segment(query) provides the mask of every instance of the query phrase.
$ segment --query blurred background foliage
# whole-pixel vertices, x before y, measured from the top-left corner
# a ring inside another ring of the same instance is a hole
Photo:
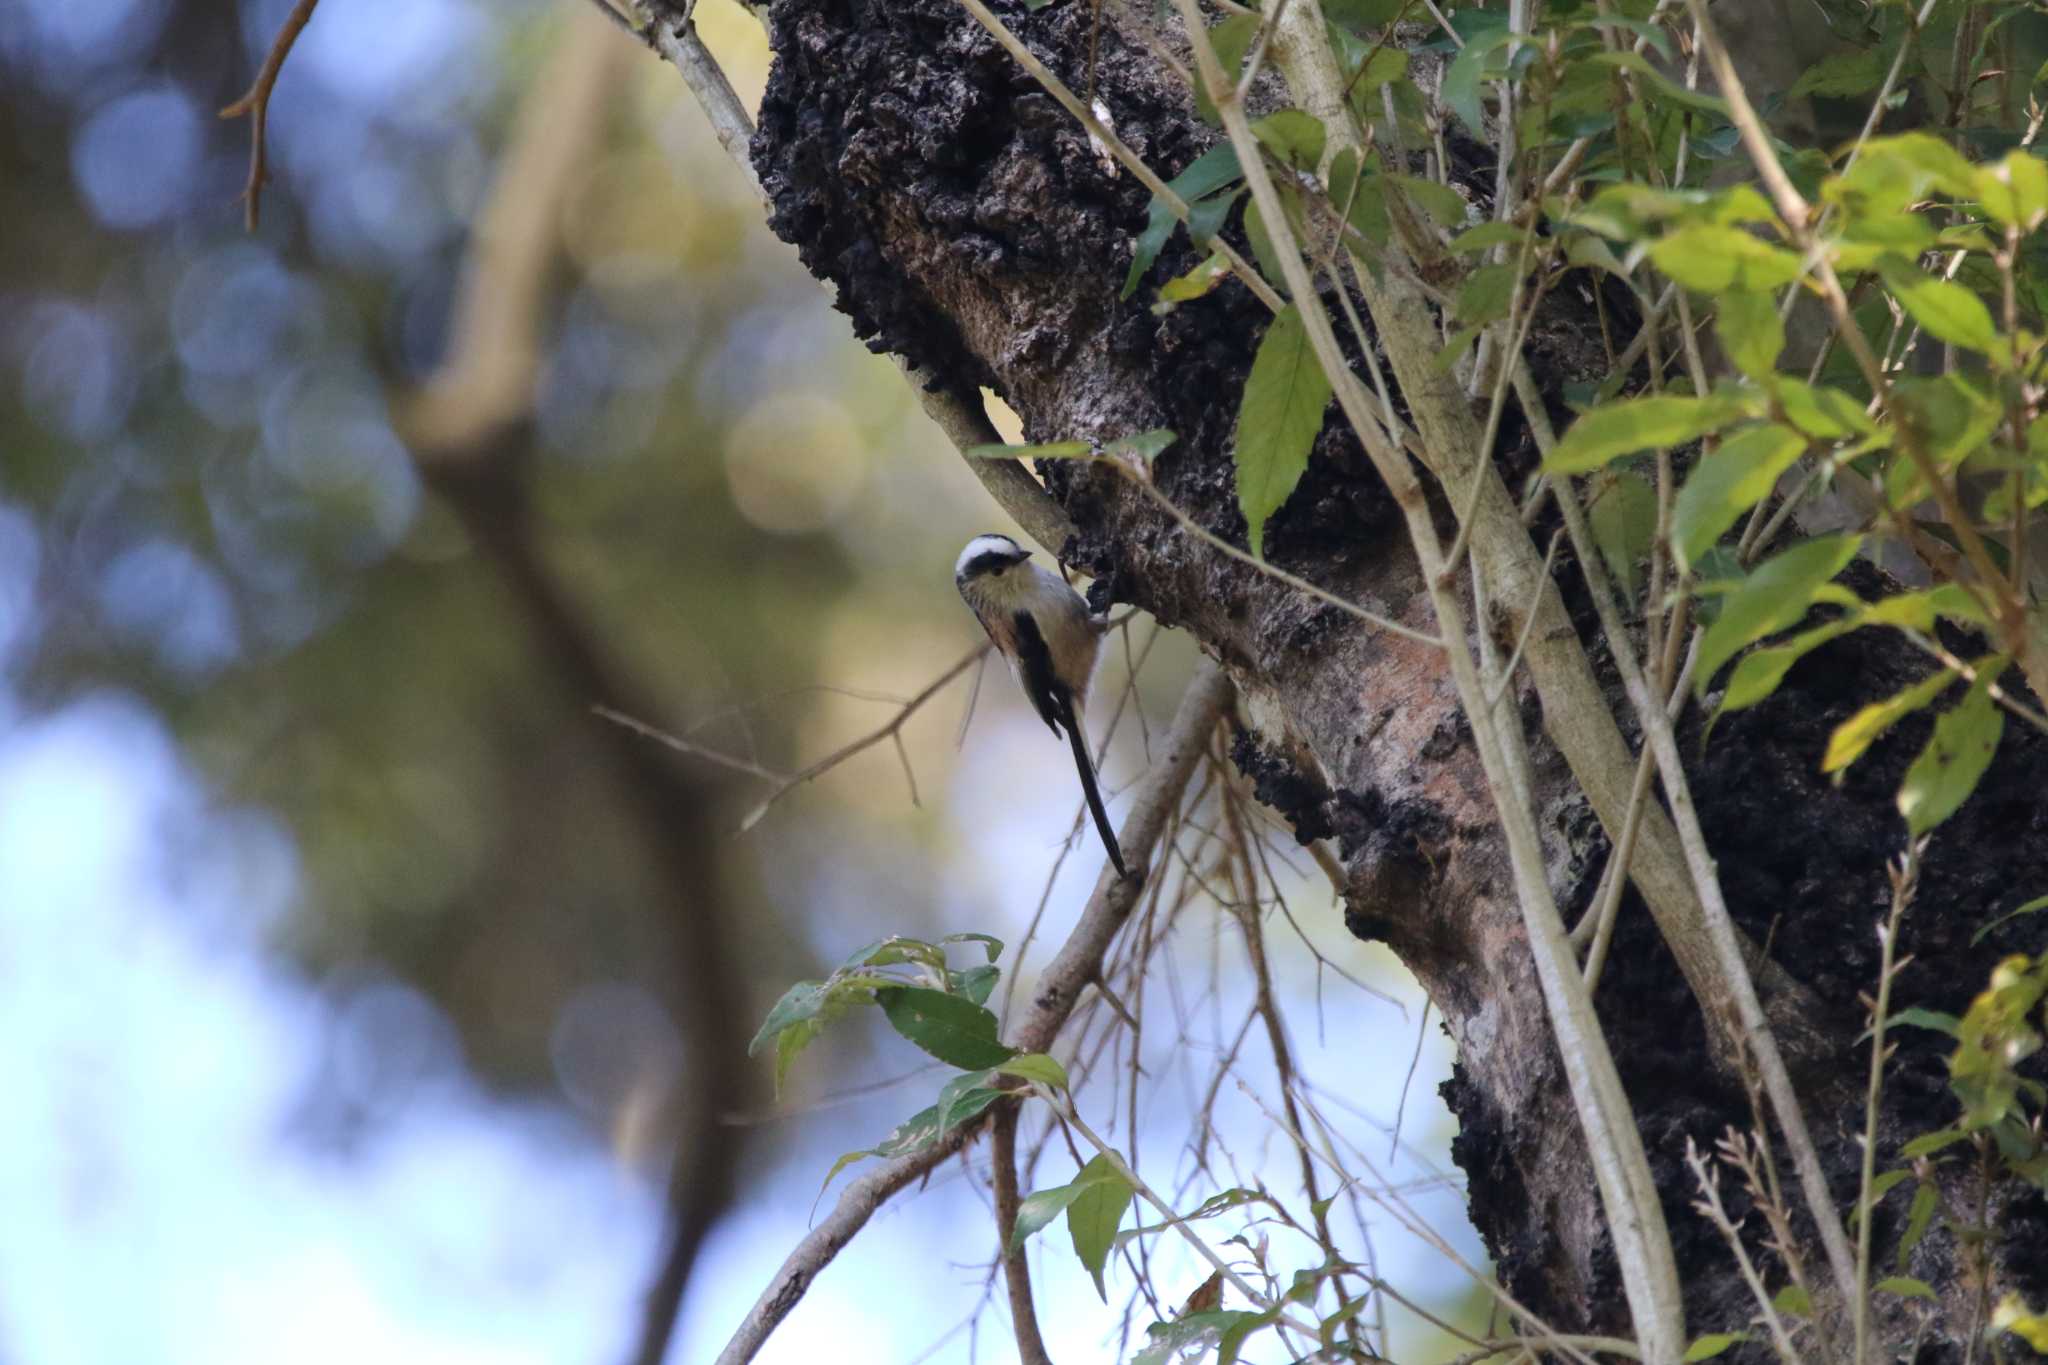
[[[692,765],[716,852],[697,905],[677,905],[602,753],[601,726],[538,647],[507,576],[424,477],[407,418],[449,351],[451,319],[528,90],[577,51],[599,131],[540,210],[553,246],[516,469],[529,551],[663,727],[735,758],[787,773],[875,725],[976,642],[948,578],[956,545],[1004,522],[884,360],[865,353],[761,215],[671,71],[582,8],[507,0],[326,0],[294,51],[269,110],[271,179],[254,234],[241,221],[249,128],[215,113],[242,93],[290,7],[287,0],[0,0],[0,891],[0,956],[77,992],[92,1023],[36,1021],[16,996],[17,1037],[78,1044],[84,1067],[24,1040],[11,1084],[62,1112],[74,1085],[105,1083],[83,1121],[155,1123],[153,1104],[221,1104],[265,1034],[293,1058],[250,1121],[264,1139],[340,1155],[374,1146],[408,1108],[456,1087],[480,1136],[543,1124],[530,1166],[476,1197],[504,1200],[578,1161],[628,1176],[583,1211],[606,1210],[587,1284],[519,1262],[509,1282],[567,1310],[566,1355],[534,1336],[474,1358],[604,1358],[624,1341],[653,1260],[661,1185],[688,1061],[736,1052],[779,989],[882,933],[1017,932],[1030,916],[1076,806],[1066,757],[993,677],[963,742],[964,679],[904,729],[920,803],[886,744],[791,794],[742,836],[737,831],[770,785],[724,766]],[[740,1210],[716,1238],[678,1358],[703,1358],[801,1229],[825,1166],[928,1100],[915,1086],[818,1099],[915,1065],[868,1028],[839,1028],[805,1062],[775,1121],[743,1129]],[[246,954],[267,975],[248,1012],[207,1031],[192,976],[134,996],[105,956],[72,962],[54,944],[134,945],[131,920],[89,930],[83,906],[134,893],[162,906],[201,955]],[[847,1359],[902,1360],[979,1293],[990,1225],[973,1196],[955,1191],[896,1228],[960,1283]],[[79,1279],[48,1311],[168,1270],[145,1259],[112,1267],[57,1205],[0,1238],[0,1265]],[[673,916],[718,913],[747,1008],[720,1037],[684,1036]],[[1406,1018],[1366,998],[1330,1014],[1340,1066],[1366,1048],[1389,1088],[1351,1097],[1385,1122],[1417,1023],[1412,993]],[[0,1358],[139,1359],[78,1323],[54,1329],[0,1277]],[[751,105],[766,72],[765,38],[738,8],[706,0],[703,25]],[[1163,724],[1189,662],[1184,642],[1165,636],[1144,672],[1135,721]],[[1343,936],[1323,890],[1301,892],[1326,952],[1389,984],[1399,969]],[[1409,1112],[1411,1137],[1447,1123],[1429,1094],[1446,1064],[1435,1029]],[[231,1356],[219,1327],[147,1328],[164,1355]],[[11,1181],[30,1189],[77,1153],[16,1140]],[[1096,864],[1087,846],[1056,887],[1047,925],[1068,924]],[[79,868],[140,846],[145,872],[117,893]],[[1107,769],[1116,786],[1143,767],[1143,725],[1126,723]],[[123,1090],[114,1059],[187,1077],[167,1093]],[[147,1164],[79,1179],[199,1180],[192,1169]],[[214,1257],[255,1256],[298,1215],[279,1202],[269,1232]],[[1466,1291],[1440,1263],[1415,1292],[1439,1304]],[[194,1156],[230,1192],[248,1152]],[[869,1277],[837,1269],[857,1294],[906,1268],[880,1254]],[[190,1229],[149,1201],[169,1256]],[[1313,962],[1297,952],[1282,981],[1319,991]],[[848,1301],[825,1297],[818,1330],[842,1328]],[[1435,1209],[1461,1229],[1456,1192],[1437,1183]],[[538,1213],[514,1235],[545,1240],[562,1231]],[[146,772],[183,775],[138,806]],[[437,1349],[469,1339],[437,1319]],[[1088,1341],[1116,1319],[1079,1315]],[[122,810],[148,828],[115,838]]]

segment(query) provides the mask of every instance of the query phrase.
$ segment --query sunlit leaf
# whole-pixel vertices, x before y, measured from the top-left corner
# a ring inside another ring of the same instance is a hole
[[[2024,150],[2015,150],[1995,165],[1978,168],[1975,177],[1977,197],[1988,214],[2004,225],[2026,232],[2034,230],[2048,212],[2048,164]]]
[[[1920,1279],[1894,1275],[1880,1280],[1872,1286],[1873,1292],[1888,1293],[1909,1298],[1920,1298],[1938,1302],[1936,1293],[1930,1285]]]
[[[2008,1293],[1999,1302],[1992,1314],[1991,1323],[1993,1330],[2010,1332],[2019,1336],[2036,1352],[2048,1354],[2048,1314],[2035,1314],[2017,1293]]]
[[[1682,485],[1673,507],[1673,549],[1686,567],[1733,526],[1737,519],[1771,492],[1780,476],[1795,462],[1806,446],[1806,438],[1786,426],[1771,423],[1747,428],[1724,439],[1716,449],[1703,455]]]
[[[1814,602],[1817,590],[1845,567],[1861,544],[1861,536],[1842,535],[1819,538],[1796,545],[1758,566],[1722,604],[1719,615],[1701,639],[1696,683],[1702,695],[1722,666],[1740,650],[1759,639],[1796,624]]]
[[[1772,374],[1785,343],[1785,333],[1775,297],[1762,293],[1730,292],[1719,297],[1716,313],[1716,334],[1724,351],[1737,368],[1750,377],[1762,381]]]
[[[1938,340],[1989,353],[1998,345],[1998,334],[1988,308],[1976,294],[1962,285],[1935,278],[1901,261],[1887,259],[1880,268],[1887,287],[1899,303],[1926,332]]]
[[[1265,523],[1288,498],[1305,470],[1331,396],[1331,386],[1313,352],[1299,313],[1291,304],[1276,315],[1260,342],[1239,409],[1234,448],[1239,497],[1254,555],[1262,555]]]
[[[1158,292],[1158,300],[1164,312],[1164,305],[1175,305],[1205,296],[1230,274],[1230,266],[1221,254],[1213,254],[1200,262],[1185,274],[1177,277],[1161,286]]]
[[[1913,835],[1923,834],[1949,818],[1970,795],[1990,763],[2003,732],[2004,718],[1988,691],[2005,662],[2001,658],[1987,667],[1979,668],[1977,678],[1960,704],[1937,719],[1933,735],[1908,771],[1897,797],[1897,805]]]
[[[1682,444],[1739,419],[1743,406],[1716,394],[1704,398],[1673,395],[1654,395],[1610,401],[1580,416],[1543,463],[1551,473],[1571,474],[1591,471],[1618,457],[1644,450]]]
[[[1821,764],[1824,773],[1838,772],[1853,764],[1874,742],[1900,720],[1932,703],[1959,675],[1950,670],[1942,669],[1879,702],[1868,704],[1834,729]]]
[[[1729,290],[1766,291],[1788,284],[1801,273],[1800,256],[1737,227],[1697,224],[1684,226],[1650,244],[1649,258],[1668,278],[1696,292],[1715,295]]]
[[[1191,209],[1204,197],[1241,178],[1242,171],[1234,149],[1226,141],[1207,151],[1167,184]],[[1130,298],[1167,243],[1178,220],[1164,201],[1155,197],[1149,206],[1147,224],[1134,244],[1132,261],[1119,297]]]
[[[1686,1362],[1699,1362],[1719,1355],[1733,1346],[1748,1340],[1747,1333],[1716,1333],[1701,1336],[1690,1345],[1682,1359]]]
[[[1737,663],[1725,687],[1716,714],[1738,711],[1760,703],[1774,693],[1791,667],[1812,650],[1855,628],[1853,618],[1827,623],[1804,632],[1784,644],[1755,650],[1743,656]]]
[[[1092,458],[1094,452],[1086,441],[1067,441],[1041,444],[1011,444],[993,443],[970,446],[963,452],[971,458],[992,459],[1057,459]]]

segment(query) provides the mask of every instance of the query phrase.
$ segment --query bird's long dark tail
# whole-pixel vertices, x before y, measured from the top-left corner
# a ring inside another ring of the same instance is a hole
[[[1073,705],[1062,699],[1062,721],[1071,744],[1089,810],[1110,859],[1120,878],[1129,876],[1119,844],[1101,798],[1096,774],[1088,750],[1086,736]]]

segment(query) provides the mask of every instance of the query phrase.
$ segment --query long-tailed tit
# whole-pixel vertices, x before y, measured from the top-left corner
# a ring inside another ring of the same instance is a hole
[[[1063,731],[1070,742],[1089,810],[1118,876],[1128,876],[1116,836],[1104,808],[1080,718],[1097,657],[1104,628],[1090,614],[1083,598],[1056,574],[1029,562],[1030,554],[1004,535],[984,534],[970,541],[956,560],[955,584],[1037,711],[1057,736]]]

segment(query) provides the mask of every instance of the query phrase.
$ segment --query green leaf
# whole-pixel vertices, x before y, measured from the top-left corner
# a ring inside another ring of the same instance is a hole
[[[1854,763],[1874,742],[1899,721],[1933,702],[1960,675],[1943,668],[1880,702],[1868,704],[1834,729],[1821,764],[1823,773],[1839,772]]]
[[[960,1073],[942,1087],[939,1097],[929,1112],[935,1136],[949,1130],[964,1119],[987,1108],[991,1101],[983,1097],[1004,1093],[991,1083],[996,1072],[992,1068]]]
[[[2010,1332],[2021,1337],[2037,1353],[2048,1354],[2048,1315],[2034,1313],[2017,1293],[2008,1293],[2002,1298],[1992,1314],[1991,1323],[1993,1330]]]
[[[1321,120],[1299,109],[1284,109],[1259,119],[1251,125],[1253,133],[1263,145],[1282,161],[1300,170],[1316,171],[1320,166],[1326,140],[1326,130]]]
[[[1447,229],[1462,228],[1468,213],[1468,204],[1454,188],[1436,181],[1405,175],[1392,175],[1385,178],[1394,182],[1417,205],[1441,226]]]
[[[942,944],[965,943],[971,942],[982,944],[986,953],[986,961],[990,963],[996,962],[1003,950],[1004,945],[1002,940],[989,934],[977,932],[962,932],[946,935],[938,941]]]
[[[1894,1013],[1887,1022],[1887,1026],[1901,1026],[1916,1027],[1944,1033],[1952,1037],[1958,1036],[1959,1022],[1955,1015],[1922,1007],[1910,1007]]]
[[[1785,1285],[1773,1298],[1772,1303],[1774,1309],[1780,1313],[1808,1317],[1811,1313],[1811,1302],[1808,1290],[1795,1283]]]
[[[962,971],[947,971],[947,991],[972,1001],[976,1004],[985,1004],[1001,973],[996,966],[983,964]]]
[[[1852,617],[1811,628],[1784,644],[1755,650],[1741,657],[1731,674],[1715,715],[1741,710],[1758,704],[1774,693],[1791,667],[1815,648],[1855,628],[1857,623]]]
[[[1887,1293],[1910,1298],[1923,1298],[1931,1302],[1938,1301],[1935,1291],[1925,1281],[1915,1278],[1894,1275],[1881,1280],[1871,1287],[1876,1292]]]
[[[1987,307],[1975,293],[1961,285],[1935,278],[1893,257],[1880,262],[1880,270],[1888,289],[1899,303],[1928,334],[1941,341],[1989,353],[1998,345],[1998,334]]]
[[[1747,1333],[1716,1333],[1701,1336],[1694,1341],[1683,1356],[1684,1362],[1697,1362],[1717,1356],[1735,1345],[1748,1340]]]
[[[2015,149],[1996,165],[1979,168],[1975,175],[1977,198],[1989,214],[2003,225],[2027,232],[2034,230],[2048,213],[2048,164],[2026,151]]]
[[[1075,1254],[1093,1278],[1099,1295],[1107,1302],[1103,1273],[1118,1228],[1134,1197],[1134,1189],[1106,1154],[1098,1154],[1081,1172],[1075,1183],[1084,1187],[1066,1209],[1068,1227]]]
[[[1209,28],[1209,37],[1226,78],[1234,84],[1240,77],[1244,59],[1257,35],[1261,21],[1257,14],[1237,14],[1222,20]],[[1212,128],[1221,124],[1220,115],[1207,94],[1207,83],[1197,76],[1193,82],[1197,115]]]
[[[1155,459],[1178,440],[1177,434],[1169,429],[1159,428],[1144,431],[1118,438],[1105,447],[1105,455],[1128,455],[1147,462]]]
[[[1013,1252],[1053,1221],[1081,1196],[1085,1187],[1078,1181],[1033,1192],[1021,1201],[1013,1229],[1010,1246]]]
[[[1815,388],[1798,379],[1788,376],[1774,376],[1771,382],[1773,394],[1787,421],[1811,437],[1822,440],[1840,439],[1853,433],[1870,434],[1878,429],[1860,404],[1834,388]]]
[[[1891,1190],[1904,1181],[1913,1177],[1911,1169],[1901,1168],[1879,1174],[1873,1179],[1867,1206],[1875,1208]],[[1861,1211],[1861,1207],[1852,1210],[1849,1224],[1853,1229],[1858,1222]]]
[[[990,459],[1054,459],[1093,458],[1093,450],[1086,441],[1067,441],[1042,444],[1006,444],[994,443],[971,446],[964,452],[969,458]]]
[[[1729,290],[1766,291],[1780,288],[1798,277],[1802,269],[1799,255],[1769,243],[1737,227],[1691,223],[1652,242],[1647,254],[1660,271],[1682,286],[1702,294],[1719,294]]]
[[[1515,37],[1504,26],[1465,42],[1442,79],[1438,96],[1455,113],[1475,137],[1484,142],[1491,141],[1480,102],[1482,86],[1490,79],[1498,79],[1504,72],[1499,51]]]
[[[1528,235],[1527,230],[1513,223],[1498,221],[1490,221],[1465,230],[1452,239],[1447,248],[1452,254],[1466,254],[1501,246],[1519,246]]]
[[[1991,697],[1988,689],[2006,662],[2001,658],[1990,666],[1977,669],[1978,676],[1960,704],[1937,719],[1934,733],[1907,773],[1897,797],[1897,805],[1913,835],[1923,834],[1948,819],[1974,790],[1995,753],[2004,728],[2004,718]]]
[[[1814,94],[1830,98],[1845,98],[1875,91],[1882,83],[1892,56],[1882,45],[1857,47],[1826,57],[1806,69],[1788,92],[1788,99]]]
[[[1703,696],[1720,667],[1748,644],[1794,625],[1813,603],[1817,592],[1848,564],[1861,544],[1860,535],[1841,535],[1819,538],[1796,545],[1762,564],[1722,603],[1720,614],[1701,639],[1696,687]]]
[[[2029,901],[1987,923],[1974,934],[1971,941],[1972,946],[1976,946],[1998,926],[2014,918],[2048,909],[2048,894]]]
[[[1263,211],[1258,202],[1247,202],[1243,218],[1243,226],[1255,260],[1262,275],[1284,295],[1288,294],[1284,279],[1284,267],[1278,251],[1265,227]],[[1299,225],[1299,193],[1290,185],[1277,181],[1275,187],[1284,207]]]
[[[1288,498],[1307,466],[1309,454],[1321,429],[1332,388],[1311,348],[1299,312],[1291,304],[1276,315],[1259,344],[1239,410],[1234,447],[1240,505],[1246,520],[1252,553],[1263,556],[1264,524]]]
[[[998,1021],[992,1012],[968,999],[941,991],[915,987],[893,987],[877,991],[876,997],[890,1023],[907,1039],[940,1060],[965,1069],[990,1068],[1016,1055],[1015,1050],[997,1040]]]
[[[1590,63],[1629,70],[1649,86],[1652,93],[1663,101],[1695,111],[1727,118],[1730,114],[1729,106],[1724,99],[1687,89],[1668,78],[1641,55],[1629,49],[1597,53],[1588,59]]]
[[[808,980],[795,983],[778,999],[749,1043],[748,1055],[757,1055],[768,1042],[784,1030],[816,1015],[824,1008],[827,997],[825,982]]]
[[[1722,295],[1718,301],[1715,326],[1722,348],[1740,371],[1761,383],[1772,374],[1785,344],[1785,332],[1775,299],[1768,294],[1735,292]]]
[[[1950,1128],[1920,1135],[1904,1144],[1900,1151],[1901,1158],[1911,1160],[1936,1153],[1948,1147],[1967,1140],[1971,1135],[1959,1129]]]
[[[1214,1310],[1185,1315],[1170,1322],[1154,1323],[1147,1328],[1148,1341],[1144,1348],[1132,1356],[1129,1365],[1167,1365],[1188,1348],[1215,1335],[1227,1334],[1249,1322],[1253,1329],[1272,1319],[1266,1314],[1255,1314],[1239,1310]]]
[[[1929,1227],[1938,1202],[1938,1190],[1932,1182],[1922,1182],[1917,1187],[1909,1209],[1907,1222],[1896,1253],[1896,1264],[1901,1270],[1907,1265],[1910,1255]]]
[[[1167,185],[1193,210],[1205,196],[1241,178],[1242,170],[1234,150],[1226,141],[1199,157]],[[1132,262],[1119,297],[1128,300],[1167,243],[1178,220],[1164,201],[1156,197],[1149,204],[1147,225],[1134,244]],[[1226,25],[1248,16],[1234,16]],[[1248,20],[1256,28],[1256,18]]]
[[[1470,273],[1461,287],[1455,305],[1454,315],[1458,322],[1466,326],[1482,326],[1507,315],[1520,274],[1516,264],[1499,263],[1482,265]]]
[[[1186,273],[1162,285],[1157,293],[1159,302],[1154,311],[1169,311],[1170,307],[1205,296],[1231,274],[1228,262],[1221,254],[1213,254],[1200,262]]]
[[[994,1069],[998,1072],[1063,1090],[1069,1087],[1068,1077],[1062,1065],[1055,1059],[1045,1053],[1032,1053],[1015,1056],[997,1065]]]
[[[1657,496],[1647,481],[1637,474],[1625,471],[1613,475],[1590,506],[1589,517],[1593,537],[1608,568],[1624,584],[1627,595],[1634,596],[1642,579],[1638,565],[1650,552],[1655,539],[1657,515]]]
[[[1737,519],[1771,492],[1780,476],[1794,463],[1807,446],[1806,438],[1787,426],[1769,423],[1739,430],[1701,458],[1680,489],[1673,508],[1673,547],[1682,565],[1688,567],[1735,524]]]
[[[946,1104],[929,1106],[898,1125],[884,1141],[875,1148],[848,1152],[838,1158],[828,1172],[823,1183],[828,1186],[833,1178],[848,1165],[865,1157],[890,1159],[924,1149],[953,1128],[977,1116],[1003,1096],[1003,1092],[988,1088],[973,1088],[961,1092]],[[949,1111],[942,1122],[941,1107]]]
[[[1399,0],[1330,0],[1321,7],[1328,19],[1354,33],[1367,34],[1391,22],[1402,12],[1403,6]]]
[[[1609,401],[1583,414],[1553,449],[1543,466],[1553,474],[1579,474],[1601,467],[1613,459],[1642,450],[1678,445],[1725,426],[1743,415],[1741,406],[1718,395],[1701,398],[1672,395],[1654,395]]]

